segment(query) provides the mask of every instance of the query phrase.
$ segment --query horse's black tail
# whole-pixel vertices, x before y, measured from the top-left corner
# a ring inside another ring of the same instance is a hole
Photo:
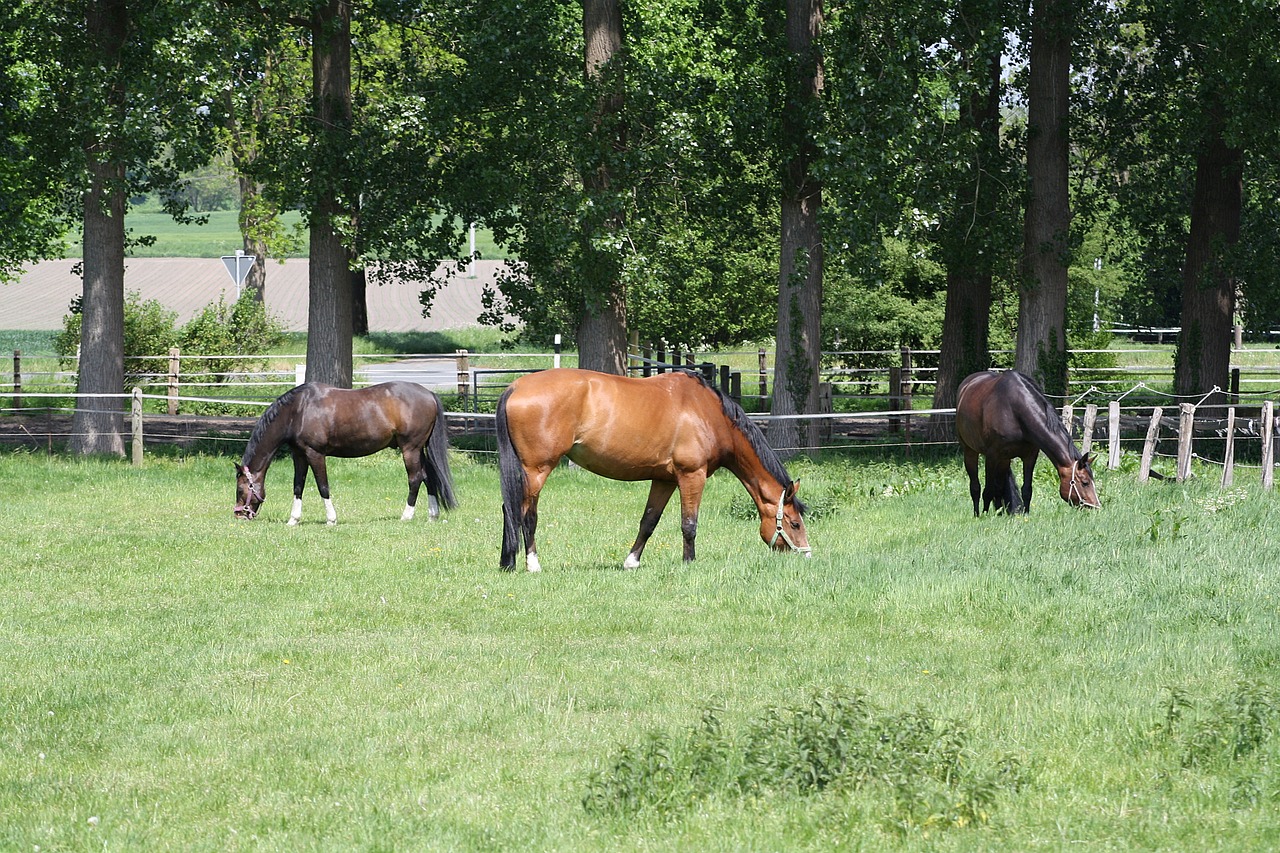
[[[503,510],[503,530],[501,550],[500,567],[505,570],[514,570],[516,563],[516,555],[523,526],[523,504],[526,483],[524,469],[510,438],[507,417],[507,404],[511,391],[509,387],[502,395],[498,403],[496,417],[497,446]]]
[[[1011,470],[1008,475],[1006,488],[1007,492],[1006,513],[1011,515],[1025,513],[1025,508],[1023,504],[1018,483]]]
[[[446,413],[437,395],[432,392],[438,413],[427,443],[422,450],[422,459],[426,477],[426,484],[429,494],[435,498],[442,509],[449,510],[458,507],[448,458],[449,440]]]

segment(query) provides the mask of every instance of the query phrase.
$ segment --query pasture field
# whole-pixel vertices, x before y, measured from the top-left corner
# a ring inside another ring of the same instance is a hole
[[[126,224],[134,237],[151,236],[155,241],[150,245],[136,245],[130,251],[132,257],[215,257],[244,248],[236,210],[219,210],[196,214],[206,220],[202,223],[179,224],[152,199],[127,212]],[[296,231],[298,246],[288,257],[307,257],[309,236],[299,211],[287,211],[281,218],[283,228]],[[476,228],[476,250],[483,259],[505,258],[508,254],[494,243],[491,231],[486,228]],[[65,257],[82,257],[81,235],[77,232],[69,235]]]
[[[149,455],[143,466],[15,452],[0,454],[0,850],[948,850],[1265,849],[1280,846],[1280,694],[1280,575],[1275,555],[1280,499],[1251,483],[1221,492],[1210,470],[1191,482],[1137,484],[1131,471],[1099,472],[1101,512],[1071,511],[1042,476],[1029,518],[972,517],[959,459],[793,461],[811,506],[812,560],[766,552],[743,488],[725,472],[711,479],[701,515],[696,563],[681,564],[677,513],[670,507],[637,570],[621,571],[647,489],[561,468],[542,492],[539,575],[497,571],[500,518],[496,469],[490,460],[453,454],[460,506],[445,522],[398,521],[405,494],[403,467],[392,452],[329,465],[339,524],[328,528],[310,483],[301,526],[288,528],[291,464],[273,465],[260,518],[235,522],[230,456]]]

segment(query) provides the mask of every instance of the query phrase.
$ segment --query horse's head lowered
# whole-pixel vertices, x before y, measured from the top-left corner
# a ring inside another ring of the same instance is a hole
[[[1093,509],[1100,508],[1100,502],[1097,493],[1091,465],[1093,454],[1087,454],[1058,469],[1060,480],[1060,494],[1063,500],[1073,505]]]
[[[805,558],[811,556],[811,549],[808,543],[807,532],[803,518],[804,504],[796,498],[799,483],[796,481],[786,488],[776,505],[768,504],[768,508],[775,511],[771,514],[762,511],[760,533],[763,540],[775,551],[790,551],[804,554]]]
[[[256,515],[259,508],[265,499],[265,490],[264,475],[260,474],[255,476],[247,465],[236,464],[235,468],[236,472],[236,503],[233,510],[234,516],[241,519],[253,519]]]

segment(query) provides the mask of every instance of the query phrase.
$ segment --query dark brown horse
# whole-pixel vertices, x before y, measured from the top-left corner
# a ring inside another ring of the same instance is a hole
[[[956,410],[956,429],[963,451],[975,516],[979,515],[979,498],[982,497],[982,512],[991,508],[1011,514],[1029,511],[1032,495],[1032,476],[1039,452],[1043,451],[1059,473],[1061,498],[1074,506],[1096,508],[1100,506],[1091,469],[1091,456],[1082,455],[1075,446],[1057,414],[1034,381],[1023,373],[983,371],[967,376],[959,386]],[[1023,485],[1019,494],[1011,469],[1012,458],[1021,458],[1023,467]],[[978,471],[979,454],[986,457],[986,489],[981,488]]]
[[[290,444],[294,463],[294,503],[288,523],[295,526],[301,517],[301,499],[309,467],[324,502],[328,524],[336,522],[326,471],[326,456],[353,457],[367,456],[388,447],[399,447],[408,476],[409,493],[402,520],[412,519],[420,486],[427,483],[430,515],[437,518],[440,506],[451,510],[456,504],[447,456],[448,442],[441,403],[433,391],[411,382],[390,382],[355,390],[341,389],[318,383],[305,383],[283,394],[267,408],[253,429],[240,465],[236,465],[236,518],[253,519],[265,498],[265,474],[278,447]]]
[[[564,456],[591,472],[616,480],[652,480],[637,538],[623,564],[627,569],[638,566],[646,544],[672,494],[679,488],[684,561],[694,560],[698,511],[707,477],[724,466],[743,483],[760,513],[760,536],[773,550],[810,553],[797,487],[762,433],[737,404],[691,373],[677,372],[640,380],[579,369],[553,369],[520,377],[503,393],[496,412],[504,524],[500,566],[513,571],[519,539],[523,533],[527,570],[540,571],[535,542],[538,496],[549,474]]]

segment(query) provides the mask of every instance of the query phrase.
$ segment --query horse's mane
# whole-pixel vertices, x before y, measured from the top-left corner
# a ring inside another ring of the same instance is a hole
[[[305,384],[294,387],[287,391],[270,404],[261,416],[251,432],[242,460],[242,465],[248,465],[254,456],[258,446],[266,435],[268,429],[284,409],[292,408],[299,396],[309,390]]]
[[[1043,424],[1065,442],[1068,456],[1072,462],[1084,458],[1084,454],[1079,451],[1065,426],[1062,422],[1059,414],[1037,383],[1025,374],[1019,371],[1010,371],[1030,394],[1040,407],[1039,415],[1043,418]]]
[[[784,491],[790,488],[793,482],[776,451],[770,446],[763,432],[738,403],[696,371],[682,370],[681,372],[697,381],[704,387],[713,392],[720,400],[722,411],[731,424],[742,433],[760,460],[765,470],[783,486]],[[808,508],[796,497],[794,501],[797,510],[803,514]]]

